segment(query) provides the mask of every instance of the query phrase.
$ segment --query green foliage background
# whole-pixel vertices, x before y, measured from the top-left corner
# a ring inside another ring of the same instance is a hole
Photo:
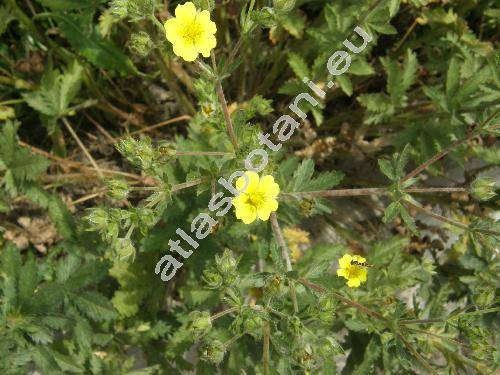
[[[494,0],[439,1],[417,0],[268,0],[194,1],[198,7],[210,10],[217,27],[216,70],[207,64],[187,64],[175,56],[159,27],[179,2],[144,0],[5,0],[0,10],[0,374],[24,374],[35,369],[43,374],[77,373],[108,374],[244,373],[385,374],[491,374],[498,371],[498,306],[500,227],[494,183],[483,177],[499,175],[500,54],[498,50],[500,10]],[[324,88],[329,79],[326,62],[358,24],[374,39],[354,60],[348,72],[335,78],[338,85],[317,107],[308,106],[308,120],[271,160],[264,173],[273,175],[281,188],[279,222],[282,227],[309,230],[311,243],[288,271],[269,221],[243,225],[230,211],[168,284],[153,272],[178,227],[188,229],[193,218],[206,209],[217,179],[243,168],[245,155],[257,145],[257,133],[270,131],[276,118],[285,113],[293,97],[304,91],[303,76]],[[9,234],[23,232],[18,217],[45,216],[57,228],[54,239],[43,252],[30,240],[28,246],[18,246]],[[363,254],[371,265],[366,284],[351,290],[334,274],[338,259],[345,253]],[[224,89],[240,148],[235,151],[227,135],[224,116],[216,92],[218,81]],[[336,193],[310,194],[335,189],[383,189],[334,199]],[[407,173],[441,152],[444,156],[414,176]],[[431,187],[451,187],[457,191],[420,194]]]

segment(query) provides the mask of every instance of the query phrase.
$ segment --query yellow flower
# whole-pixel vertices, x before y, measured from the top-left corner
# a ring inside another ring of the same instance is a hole
[[[261,179],[256,172],[248,171],[244,173],[248,178],[248,185],[245,190],[238,196],[233,198],[232,202],[235,207],[236,217],[241,220],[246,224],[250,224],[258,218],[265,221],[269,219],[270,214],[278,209],[278,203],[276,199],[280,191],[279,185],[274,182],[274,178],[270,175],[263,176]],[[241,191],[245,187],[246,180],[244,176],[240,176],[236,182],[236,188]]]
[[[343,277],[348,280],[347,285],[352,288],[355,287],[359,287],[361,282],[365,282],[367,278],[367,271],[366,267],[360,266],[352,263],[356,262],[360,264],[365,263],[366,259],[360,256],[356,255],[352,256],[346,253],[342,258],[339,259],[339,269],[337,269],[337,276]]]
[[[194,61],[200,53],[205,57],[209,57],[211,51],[216,45],[215,31],[217,31],[216,24],[210,20],[210,13],[206,10],[198,12],[195,6],[192,2],[186,2],[185,4],[177,6],[175,10],[175,17],[168,20],[165,23],[166,39],[172,43],[174,53],[187,61]]]

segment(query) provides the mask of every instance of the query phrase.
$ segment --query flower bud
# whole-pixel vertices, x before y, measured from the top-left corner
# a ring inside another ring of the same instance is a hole
[[[470,189],[470,194],[475,198],[482,201],[491,199],[496,196],[495,189],[495,181],[493,178],[486,177],[482,178],[478,178],[471,184]]]
[[[495,293],[493,289],[492,288],[484,287],[480,287],[476,292],[475,290],[474,300],[477,305],[484,308],[492,304],[495,298]]]
[[[232,275],[237,274],[238,261],[230,250],[226,249],[220,257],[216,255],[215,259],[217,270],[223,275]]]
[[[296,0],[274,0],[274,7],[277,11],[282,12],[288,12],[290,11],[294,8]]]
[[[128,0],[113,0],[110,5],[111,13],[116,17],[122,19],[120,18],[125,18],[128,14],[127,8],[128,4]]]
[[[108,180],[107,183],[108,189],[108,193],[107,191],[108,196],[114,199],[120,200],[125,199],[128,197],[129,191],[129,187],[125,180]]]
[[[157,149],[159,153],[162,157],[171,158],[175,156],[176,156],[177,150],[175,143],[167,141],[161,141],[158,145]]]
[[[204,361],[217,365],[221,363],[225,355],[226,349],[225,345],[221,341],[214,339],[209,339],[204,342],[201,347],[200,352],[200,358]]]
[[[205,269],[203,272],[203,279],[209,289],[219,289],[223,284],[223,279],[222,275],[218,272],[212,269]]]
[[[152,167],[154,159],[154,151],[149,137],[145,137],[139,140],[136,140],[130,137],[120,141],[116,146],[117,150],[134,165],[142,170],[146,170]]]
[[[279,295],[283,293],[285,289],[283,284],[283,278],[279,275],[273,275],[266,280],[264,287],[264,294],[267,295]]]
[[[299,335],[303,330],[303,325],[299,317],[295,316],[293,317],[291,317],[289,321],[289,325],[290,331],[291,331],[297,335]]]
[[[244,320],[243,325],[245,332],[251,335],[257,339],[259,339],[262,335],[262,329],[264,322],[264,320],[258,314],[257,316],[255,313],[249,316]]]
[[[154,46],[154,45],[149,35],[145,31],[140,31],[140,32],[132,34],[130,38],[129,45],[129,49],[135,54],[141,57],[146,57],[150,53]]]
[[[342,354],[343,350],[339,343],[332,337],[328,336],[321,338],[319,344],[319,352],[322,356],[326,358],[330,358],[335,355]]]
[[[300,209],[302,214],[306,216],[309,216],[312,212],[313,209],[315,205],[314,200],[305,198],[307,199],[303,199],[300,203]]]
[[[85,218],[88,223],[90,227],[89,229],[92,230],[100,230],[105,229],[108,223],[108,215],[107,211],[101,208],[94,208],[89,210],[89,213]]]
[[[310,344],[306,344],[302,347],[298,348],[294,350],[293,354],[293,358],[296,362],[298,364],[302,367],[307,369],[311,369],[315,367],[315,359],[313,355],[313,351],[311,346]]]
[[[154,11],[154,0],[128,0],[127,9],[128,14],[132,20],[137,20],[149,17],[153,15]]]
[[[135,256],[136,251],[134,245],[130,239],[128,238],[119,238],[115,240],[114,245],[114,250],[117,255],[118,255],[120,261],[121,260],[132,260]]]
[[[209,312],[194,311],[189,314],[190,323],[188,324],[188,328],[192,331],[195,336],[199,337],[208,332],[212,327],[212,323]]]

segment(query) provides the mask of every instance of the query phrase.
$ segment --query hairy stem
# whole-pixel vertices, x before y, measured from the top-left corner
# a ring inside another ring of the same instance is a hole
[[[379,195],[385,195],[391,193],[391,188],[387,187],[388,188],[371,188],[349,189],[343,189],[319,191],[298,192],[288,193],[282,193],[283,196],[291,196],[300,197],[304,196],[311,197],[341,197],[356,196]],[[403,190],[406,193],[443,193],[462,192],[466,192],[468,189],[461,188],[435,187],[437,188],[411,188]]]
[[[222,86],[220,77],[218,77],[216,83],[216,89],[218,98],[222,108],[224,117],[225,119],[226,129],[232,144],[235,150],[239,148],[232,121],[229,111],[227,103]],[[211,55],[213,68],[215,73],[217,74],[217,67],[215,59],[215,55],[212,53]]]
[[[467,231],[473,231],[470,227],[465,224],[459,222],[446,217],[435,213],[422,207],[418,206],[407,200],[403,201],[410,206],[418,211],[427,215],[435,219],[440,221],[457,227],[463,229]],[[474,229],[474,231],[480,232],[492,235],[500,235],[500,232],[492,230],[484,229]]]
[[[419,362],[420,362],[425,369],[430,373],[434,375],[438,375],[437,371],[430,365],[424,357],[420,355],[417,351],[405,337],[401,334],[396,334],[399,339]]]
[[[269,322],[265,322],[263,328],[263,353],[262,357],[263,365],[263,371],[264,375],[269,375],[269,371],[270,345],[270,326]]]
[[[454,142],[449,146],[426,161],[405,176],[400,182],[404,182],[414,177],[420,173],[432,164],[440,160],[449,153],[456,148],[472,139],[480,133],[476,131],[472,131],[465,137]],[[480,128],[480,129],[485,125],[486,125],[497,115],[500,110],[497,110],[484,121]]]
[[[344,303],[344,304],[354,308],[368,315],[376,318],[385,322],[388,322],[387,318],[386,318],[377,312],[370,309],[358,303],[347,298],[336,292],[328,291],[324,288],[311,282],[301,277],[298,281],[305,286],[311,289],[321,293],[327,293],[337,299]]]
[[[216,320],[221,317],[237,311],[239,310],[239,307],[233,307],[231,308],[230,308],[215,314],[210,317],[210,318],[212,322]]]
[[[210,180],[206,177],[202,177],[197,179],[179,184],[173,186],[171,192],[182,190],[191,187],[199,185]]]
[[[289,272],[293,270],[290,257],[289,255],[289,251],[287,247],[278,221],[275,212],[272,212],[270,216],[271,226],[277,242],[281,250],[283,259],[285,260],[287,271]],[[296,314],[298,311],[298,306],[295,288],[294,282],[290,281],[290,289],[294,310]]]

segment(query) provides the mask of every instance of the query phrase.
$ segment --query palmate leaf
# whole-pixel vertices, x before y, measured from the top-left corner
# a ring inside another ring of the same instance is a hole
[[[60,74],[57,70],[48,70],[42,78],[40,87],[35,91],[23,95],[26,101],[32,108],[45,115],[52,117],[58,117],[64,114],[72,100],[74,99],[80,88],[83,68],[77,63],[73,62],[64,73]]]
[[[402,68],[399,67],[396,61],[386,57],[381,59],[382,64],[387,74],[387,90],[391,97],[392,102],[396,104],[400,103],[408,89],[415,83],[417,76],[417,61],[415,53],[408,49],[403,64]]]
[[[314,171],[314,162],[310,159],[306,159],[297,167],[291,179],[288,184],[289,191],[295,192],[321,190],[329,189],[339,184],[344,175],[342,172],[336,171],[332,171],[320,174],[317,178],[312,178]],[[296,165],[295,163],[291,163],[290,166]]]
[[[18,146],[16,132],[19,124],[8,120],[3,126],[0,132],[0,143],[2,146],[0,149],[0,168],[3,168],[7,170],[6,175],[4,178],[7,184],[9,182],[13,183],[17,180],[27,180],[34,181],[50,164],[48,160],[38,155],[33,155],[26,149]]]
[[[115,45],[110,41],[103,38],[99,31],[98,27],[91,26],[92,12],[81,14],[79,15],[57,14],[60,30],[74,49],[90,61],[95,67],[109,70],[116,71],[123,75],[128,74],[136,74],[137,71],[131,60]]]

